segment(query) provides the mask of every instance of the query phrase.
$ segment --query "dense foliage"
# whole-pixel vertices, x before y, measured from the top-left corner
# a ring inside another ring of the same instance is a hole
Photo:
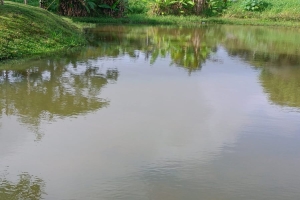
[[[227,4],[227,0],[140,0],[142,1],[134,0],[54,0],[53,2],[50,0],[44,0],[47,5],[46,8],[54,11],[58,11],[61,15],[72,16],[97,16],[101,15],[117,17],[123,16],[128,13],[135,14],[145,13],[155,15],[188,15],[213,14],[217,14],[221,13]]]
[[[130,0],[138,4],[129,3],[129,12],[136,14],[144,12],[147,12],[154,15],[204,15],[202,14],[211,15],[217,15],[223,12],[224,8],[226,8],[227,4],[227,0],[142,0],[144,3],[137,3],[137,0]]]
[[[88,16],[103,15],[116,17],[120,17],[124,15],[128,3],[127,0],[56,0],[57,2],[51,5],[52,7],[52,11],[56,11],[55,10],[58,6],[58,11],[61,15],[72,16]]]
[[[227,0],[41,0],[39,4],[39,0],[27,0],[29,5],[39,6],[45,9],[61,14],[61,15],[77,17],[81,16],[108,16],[119,17],[123,16],[127,14],[140,14],[163,15],[204,15],[202,14],[211,15],[217,15],[223,12],[227,6]],[[16,2],[23,3],[23,0],[12,0]]]
[[[223,16],[223,19],[234,18],[241,18],[246,19],[252,18],[275,21],[280,21],[284,20],[293,21],[300,21],[300,0],[42,0],[42,7],[53,12],[68,16],[101,17],[105,16],[118,17],[122,17],[134,14],[140,14],[146,17],[174,15],[173,16],[191,15],[198,16]],[[26,0],[29,5],[40,6],[39,0]],[[10,0],[19,3],[24,3],[24,0]]]
[[[244,10],[249,11],[261,11],[265,10],[268,6],[269,4],[266,2],[262,0],[247,0],[243,3],[244,7]]]

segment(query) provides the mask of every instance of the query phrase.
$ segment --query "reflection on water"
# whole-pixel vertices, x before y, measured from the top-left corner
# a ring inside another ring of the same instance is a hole
[[[81,61],[73,55],[72,60],[64,59],[57,60],[53,59],[37,61],[32,63],[27,67],[18,70],[10,69],[0,71],[0,116],[4,115],[8,116],[12,115],[19,116],[20,121],[28,126],[37,133],[37,139],[40,139],[41,135],[38,130],[41,120],[52,121],[57,117],[63,118],[91,112],[108,105],[108,101],[99,96],[101,89],[110,81],[116,81],[118,77],[118,71],[114,69],[101,70],[98,65],[94,65],[91,61]]]
[[[222,42],[229,52],[237,52],[235,53],[246,51],[251,52],[250,56],[256,56],[257,52],[261,55],[261,59],[256,61],[264,61],[263,57],[271,59],[275,59],[280,57],[280,55],[292,56],[299,55],[300,51],[300,42],[298,38],[299,33],[298,29],[272,28],[255,26],[251,27],[251,26],[242,27],[236,26],[222,26],[222,30],[223,38]]]
[[[226,38],[222,44],[226,47],[231,56],[236,56],[241,58],[246,61],[251,63],[254,67],[261,68],[260,80],[265,92],[267,93],[272,103],[282,106],[284,106],[300,108],[300,81],[299,77],[300,63],[300,41],[298,38],[299,30],[295,29],[280,29],[260,27],[249,27],[246,29],[240,28],[233,26],[224,26],[223,28],[226,35]]]
[[[91,44],[97,47],[97,55],[117,57],[127,54],[134,58],[142,55],[147,60],[152,64],[159,58],[171,57],[171,61],[170,66],[174,64],[179,67],[183,67],[191,73],[200,69],[202,65],[207,59],[214,60],[213,56],[220,45],[226,48],[230,55],[239,57],[250,63],[255,67],[268,67],[270,71],[279,70],[286,71],[278,74],[284,74],[287,79],[287,70],[291,74],[297,75],[300,67],[300,42],[298,39],[299,32],[296,30],[281,29],[275,30],[271,28],[259,27],[251,27],[243,28],[235,26],[219,26],[196,28],[160,27],[141,27],[119,26],[105,26],[94,29],[90,29],[86,30],[90,37]],[[270,100],[279,105],[285,106],[300,107],[295,101],[300,98],[294,97],[300,95],[299,91],[300,79],[291,78],[299,84],[295,84],[290,81],[287,84],[295,86],[292,88],[287,88],[275,86],[277,91],[271,89],[269,83],[275,81],[273,77],[265,75],[267,69],[263,69],[261,76],[262,85],[270,96]],[[95,48],[91,51],[95,54]],[[282,100],[278,99],[280,95]],[[276,94],[279,92],[284,94]]]
[[[45,192],[45,185],[44,181],[37,177],[32,176],[27,173],[23,173],[18,176],[18,180],[16,182],[12,182],[8,180],[4,177],[0,177],[0,199],[3,200],[22,200],[20,199],[29,200],[41,200],[46,193]]]
[[[86,30],[92,45],[97,47],[97,55],[117,57],[121,55],[127,54],[134,58],[140,56],[141,52],[143,52],[144,59],[149,60],[152,65],[159,58],[166,58],[167,56],[171,57],[171,61],[170,65],[174,65],[179,67],[183,67],[189,71],[189,73],[199,70],[208,57],[210,53],[216,51],[216,40],[220,33],[218,28],[203,28],[205,29],[169,27],[170,28],[162,27],[143,27],[109,26],[106,26],[95,29],[88,29]],[[93,49],[93,53],[95,53],[95,49]]]
[[[300,67],[298,66],[295,67],[291,66],[285,67],[277,67],[265,68],[261,71],[260,78],[263,87],[266,93],[268,93],[270,100],[275,104],[283,106],[300,108]]]
[[[205,26],[197,28],[130,26],[101,26],[95,29],[86,29],[91,45],[80,51],[45,59],[2,67],[0,78],[0,172],[8,168],[11,173],[18,174],[22,171],[38,175],[40,179],[26,174],[14,179],[3,178],[0,187],[0,191],[14,191],[18,188],[32,188],[18,194],[20,199],[30,195],[47,199],[91,199],[172,200],[189,200],[202,199],[227,200],[254,199],[291,200],[300,199],[300,160],[299,113],[282,107],[291,107],[298,112],[300,108],[300,65],[298,31],[294,30],[233,26]],[[32,132],[36,133],[37,143],[28,135]],[[43,181],[47,181],[47,189]],[[24,182],[26,186],[18,186]]]

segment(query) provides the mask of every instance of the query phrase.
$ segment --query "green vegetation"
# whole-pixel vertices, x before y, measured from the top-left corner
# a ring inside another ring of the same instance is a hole
[[[264,20],[277,21],[300,21],[300,1],[298,0],[242,0],[237,0],[236,2],[231,4],[231,5],[224,14],[224,17],[239,18],[247,19],[248,18],[255,18]],[[255,2],[254,8],[251,7],[248,11],[249,4],[244,3],[249,1]],[[256,5],[258,8],[255,7]]]
[[[168,25],[191,26],[197,26],[203,23],[218,24],[228,24],[251,25],[277,26],[300,27],[300,1],[296,0],[285,0],[281,1],[277,0],[225,0],[206,0],[205,7],[201,13],[196,12],[197,1],[179,0],[174,1],[166,0],[129,0],[126,9],[127,16],[119,18],[110,18],[103,16],[99,17],[95,16],[91,16],[82,18],[73,18],[74,22],[97,23],[138,24],[161,24]]]
[[[169,15],[165,16],[152,16],[141,14],[131,14],[126,17],[121,18],[101,17],[82,17],[72,18],[72,21],[78,23],[83,23],[83,26],[88,23],[103,24],[132,24],[165,25],[172,25],[189,27],[193,27],[202,26],[206,24],[222,24],[243,25],[266,26],[277,26],[296,27],[300,27],[300,22],[290,21],[278,21],[264,20],[252,18],[244,19],[235,18],[219,17],[212,17],[206,18],[198,16],[173,16]]]
[[[269,5],[268,3],[262,0],[247,0],[243,2],[243,9],[246,11],[252,11],[250,12],[258,11],[262,11],[266,9]]]
[[[53,0],[43,0],[45,9],[64,15],[76,17],[82,16],[89,17],[97,17],[112,16],[117,17],[132,18],[131,15],[141,14],[146,18],[154,16],[164,16],[168,15],[185,16],[195,15],[204,18],[213,16],[222,19],[221,21],[226,23],[228,18],[233,19],[256,19],[268,21],[299,21],[300,17],[300,0]],[[34,6],[39,6],[38,0],[28,0],[28,4]],[[16,2],[23,3],[23,0],[11,0]]]
[[[23,0],[12,0],[20,3],[14,3],[6,0],[4,5],[0,5],[0,60],[15,58],[25,57],[29,55],[37,55],[54,52],[66,48],[80,46],[85,44],[85,38],[75,26],[73,22],[77,24],[84,23],[138,24],[190,26],[201,26],[204,24],[232,24],[255,25],[268,25],[300,27],[300,1],[296,0],[235,0],[166,0],[69,0],[44,0],[42,5],[52,13],[39,8],[39,2],[34,0],[28,0],[29,6],[23,4]],[[53,13],[70,16],[73,18],[62,18]]]
[[[27,0],[27,4],[32,6],[39,7],[41,2],[41,7],[49,11],[65,16],[75,17],[92,16],[103,16],[118,17],[123,16],[128,8],[128,0]],[[24,4],[24,0],[11,0],[11,1]]]
[[[60,17],[54,14],[39,8],[6,1],[5,4],[0,6],[0,60],[24,57],[31,55],[38,55],[48,53],[50,53],[67,48],[83,45],[87,42],[78,28],[74,24],[69,21],[64,20]]]
[[[213,16],[218,17],[222,19],[229,19],[227,18],[236,19],[256,19],[268,21],[300,21],[300,0],[205,0],[205,4],[201,3],[202,0],[173,0],[175,1],[167,0],[143,0],[139,3],[137,3],[137,0],[128,0],[129,2],[128,9],[129,7],[129,14],[143,14],[149,16],[149,14],[160,15],[165,15],[169,14],[178,15],[199,15],[203,17],[209,17]],[[202,12],[197,11],[197,7],[202,6]]]

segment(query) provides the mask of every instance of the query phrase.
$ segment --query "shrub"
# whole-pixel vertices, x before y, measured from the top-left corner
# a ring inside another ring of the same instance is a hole
[[[149,9],[148,7],[149,1],[147,0],[128,0],[128,4],[127,13],[132,14],[140,14],[147,13]]]
[[[151,12],[156,15],[171,15],[192,14],[194,11],[195,2],[191,0],[155,0],[150,4],[151,10]]]
[[[219,15],[220,14],[226,9],[228,5],[231,1],[227,2],[226,0],[206,0],[206,3],[205,14],[209,16]]]
[[[261,11],[265,10],[268,6],[269,4],[266,2],[262,0],[246,0],[243,4],[243,6],[244,10],[249,11]]]

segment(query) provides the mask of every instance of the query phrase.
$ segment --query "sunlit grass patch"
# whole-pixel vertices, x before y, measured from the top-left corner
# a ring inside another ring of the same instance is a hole
[[[64,48],[84,45],[86,41],[84,36],[80,32],[80,31],[73,23],[69,22],[54,14],[36,7],[6,1],[4,6],[0,6],[0,60],[23,57],[31,55],[53,52]]]
[[[258,18],[267,20],[280,21],[299,21],[300,19],[300,1],[298,0],[264,0],[268,6],[262,11],[255,12],[248,11],[244,9],[244,4],[245,0],[236,0],[229,6],[225,14],[225,17],[246,18]]]

